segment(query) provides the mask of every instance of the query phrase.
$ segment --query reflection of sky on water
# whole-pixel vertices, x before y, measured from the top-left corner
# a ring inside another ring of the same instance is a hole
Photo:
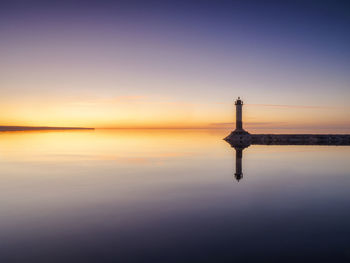
[[[6,133],[0,134],[0,233],[2,237],[0,244],[0,255],[5,260],[41,262],[84,261],[90,260],[112,262],[114,258],[126,262],[175,262],[252,260],[285,261],[311,260],[346,261],[349,257],[350,213],[348,209],[350,178],[349,147],[321,146],[251,146],[243,152],[243,180],[238,183],[233,179],[235,168],[235,150],[221,139],[228,133],[224,131],[159,130],[129,131],[96,130],[98,131]]]

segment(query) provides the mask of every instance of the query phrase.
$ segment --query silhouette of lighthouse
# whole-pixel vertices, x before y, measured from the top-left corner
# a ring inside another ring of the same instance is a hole
[[[235,102],[236,110],[236,128],[234,132],[234,133],[239,134],[247,134],[247,132],[243,129],[242,114],[243,101],[242,101],[239,96],[238,98]]]

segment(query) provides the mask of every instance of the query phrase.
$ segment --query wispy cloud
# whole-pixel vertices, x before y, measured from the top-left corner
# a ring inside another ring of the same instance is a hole
[[[119,96],[108,98],[86,98],[81,100],[77,99],[73,101],[68,102],[69,106],[80,107],[97,107],[95,106],[101,107],[105,106],[107,107],[112,106],[136,104],[141,105],[151,105],[152,107],[156,107],[163,108],[164,106],[171,107],[178,107],[179,109],[188,108],[196,106],[201,106],[201,104],[192,102],[182,101],[175,100],[171,98],[162,96],[152,96],[137,95],[133,96]]]
[[[253,126],[260,127],[275,125],[283,125],[288,124],[285,122],[246,122],[244,123],[246,126],[255,127]],[[231,128],[235,126],[235,123],[233,122],[219,122],[217,123],[210,123],[209,125],[210,127],[225,128]]]
[[[147,100],[150,97],[141,95],[137,95],[135,96],[117,96],[110,99],[106,99],[102,101],[113,103],[120,102],[126,103],[124,102],[138,102]]]
[[[104,104],[106,105],[115,104],[138,103],[148,101],[146,100],[150,97],[140,95],[137,95],[133,96],[117,96],[110,98],[90,98],[79,101],[73,101],[69,103],[70,105],[75,106],[89,107]]]
[[[282,108],[293,108],[298,109],[296,108],[305,109],[335,109],[339,107],[329,106],[320,106],[296,105],[291,105],[273,104],[245,104],[250,106],[265,107]]]
[[[349,122],[343,123],[317,123],[319,124],[311,123],[310,124],[304,123],[299,123],[279,122],[245,122],[244,124],[246,128],[253,129],[334,129],[340,129],[338,130],[345,129],[350,129],[350,124]],[[229,128],[234,129],[236,123],[232,122],[220,122],[218,123],[211,123],[208,125],[210,129],[211,128],[224,129]]]

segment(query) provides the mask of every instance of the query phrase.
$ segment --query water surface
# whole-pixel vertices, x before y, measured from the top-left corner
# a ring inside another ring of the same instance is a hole
[[[97,130],[89,131],[2,132],[0,138],[0,262],[253,262],[350,262],[350,161],[350,146],[263,146],[252,145],[244,150],[242,163],[243,177],[238,183],[235,178],[235,149],[221,139],[230,132],[210,130]]]

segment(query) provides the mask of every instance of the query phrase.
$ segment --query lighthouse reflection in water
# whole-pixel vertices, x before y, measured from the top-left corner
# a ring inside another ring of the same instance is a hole
[[[241,148],[235,148],[236,152],[236,168],[235,177],[237,180],[238,181],[242,179],[243,178],[242,167],[242,157],[243,149]]]
[[[242,146],[244,145],[238,146],[238,145],[234,147],[236,152],[236,170],[234,176],[237,181],[240,181],[243,177],[242,167],[243,151],[247,146]]]

